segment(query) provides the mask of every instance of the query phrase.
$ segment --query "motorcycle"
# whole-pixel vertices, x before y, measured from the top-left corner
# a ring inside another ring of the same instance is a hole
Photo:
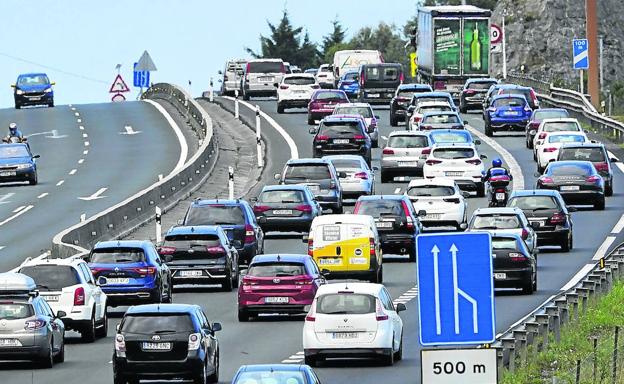
[[[506,206],[509,194],[508,187],[512,179],[507,175],[501,175],[499,176],[494,176],[490,177],[489,183],[490,193],[489,203],[489,207],[502,207]]]
[[[21,138],[17,136],[7,136],[9,137],[5,137],[2,139],[3,143],[10,143],[8,144],[15,143],[27,143],[27,138]]]

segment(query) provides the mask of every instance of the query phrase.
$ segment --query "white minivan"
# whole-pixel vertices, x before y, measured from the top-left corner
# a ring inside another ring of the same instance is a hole
[[[383,56],[379,50],[342,50],[340,51],[336,51],[334,55],[333,64],[334,78],[339,79],[342,74],[350,70],[358,70],[361,64],[380,64],[384,62]]]

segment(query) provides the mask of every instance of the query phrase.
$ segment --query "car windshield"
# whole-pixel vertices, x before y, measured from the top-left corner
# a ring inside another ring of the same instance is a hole
[[[194,328],[193,323],[189,315],[185,314],[131,314],[124,317],[120,328],[120,332],[127,333],[152,335],[160,333],[194,333]]]
[[[524,99],[520,98],[508,97],[504,97],[506,98],[500,98],[495,100],[493,104],[495,108],[506,107],[524,107],[526,103]]]
[[[142,248],[97,248],[92,251],[89,257],[89,262],[94,263],[108,263],[112,264],[123,263],[136,263],[145,261],[145,255]]]
[[[459,124],[460,122],[458,115],[448,114],[437,114],[435,115],[429,115],[424,117],[422,121],[423,124]]]
[[[590,175],[594,173],[591,164],[559,164],[555,162],[550,164],[549,165],[546,173],[550,176],[586,176]]]
[[[504,249],[517,250],[517,243],[515,239],[507,237],[492,237],[492,249]]]
[[[578,143],[585,142],[586,140],[584,136],[580,135],[567,134],[565,135],[550,135],[548,138],[548,142],[551,143]]]
[[[265,61],[267,62],[261,61],[263,62],[249,62],[247,65],[247,73],[282,73],[283,64],[281,62],[271,61]]]
[[[272,262],[252,263],[248,270],[247,276],[264,277],[297,276],[306,274],[304,263],[292,262],[286,262],[276,261]]]
[[[311,85],[315,83],[316,81],[313,77],[305,76],[298,76],[296,77],[288,77],[284,79],[284,83],[286,84],[293,85]]]
[[[427,185],[422,185],[409,188],[407,192],[408,196],[420,196],[424,197],[433,196],[437,197],[444,196],[451,196],[455,194],[455,189],[449,186]]]
[[[561,148],[559,154],[558,160],[578,160],[596,162],[606,162],[604,151],[601,147],[591,147],[589,148]]]
[[[397,67],[368,66],[367,65],[366,72],[366,80],[375,80],[394,81],[398,79],[399,75],[399,68]]]
[[[470,83],[469,83],[467,88],[469,89],[478,90],[488,90],[493,84],[497,84],[494,82],[472,82]]]
[[[303,372],[290,370],[286,371],[282,371],[271,368],[269,371],[255,371],[257,370],[243,372],[238,375],[234,384],[303,384],[307,383]]]
[[[27,86],[46,85],[50,83],[49,78],[45,75],[33,75],[31,76],[20,76],[17,82],[18,86]]]
[[[471,138],[469,134],[456,133],[448,132],[436,132],[434,131],[430,133],[431,140],[435,143],[471,143]]]
[[[379,199],[372,200],[363,200],[357,203],[357,214],[369,215],[374,217],[378,217],[384,215],[400,216],[404,215],[402,206],[400,200],[395,200]]]
[[[318,297],[316,307],[316,311],[317,313],[330,315],[335,314],[343,315],[348,314],[366,314],[375,312],[376,301],[375,297],[365,294],[341,293],[337,293],[335,294],[328,294]]]
[[[0,320],[16,320],[28,318],[34,315],[34,313],[32,305],[27,303],[0,303]]]
[[[556,111],[550,110],[537,110],[534,114],[533,119],[539,121],[546,119],[563,118],[564,118],[568,117],[568,113],[564,110],[562,111],[554,110]]]
[[[21,273],[31,277],[35,282],[38,290],[45,291],[57,291],[62,289],[62,288],[80,284],[80,279],[77,271],[73,267],[64,265],[47,265],[44,264],[40,265],[23,267],[18,271]]]
[[[580,131],[580,128],[576,122],[545,122],[542,129],[545,132],[570,131]]]
[[[323,180],[332,179],[331,175],[330,170],[328,166],[324,164],[299,164],[295,165],[291,165],[287,166],[284,178],[286,180],[293,180],[291,179],[300,180]]]
[[[263,192],[259,197],[258,201],[264,203],[297,203],[304,202],[305,198],[304,193],[298,190],[272,190]]]
[[[16,158],[29,157],[28,151],[26,147],[22,145],[12,146],[8,146],[0,145],[0,158]]]
[[[516,229],[521,227],[521,224],[517,216],[515,215],[479,215],[475,216],[472,226],[473,229]]]
[[[517,197],[513,197],[509,202],[509,207],[516,207],[523,210],[553,209],[559,209],[557,202],[554,197],[550,196],[519,196]]]
[[[343,74],[343,80],[350,81],[357,81],[358,79],[358,73],[356,72],[352,72],[348,73],[347,72],[344,76]]]
[[[333,115],[334,114],[356,115],[360,115],[364,118],[372,118],[373,114],[371,108],[367,107],[344,106],[339,106],[334,109]]]
[[[177,234],[175,235],[169,235],[165,236],[163,246],[170,246],[178,248],[191,248],[195,246],[215,247],[222,246],[221,241],[218,235],[214,234]]]
[[[359,123],[356,121],[343,121],[339,122],[324,122],[320,124],[319,131],[319,135],[349,135],[362,134],[362,130]]]
[[[471,148],[437,148],[432,153],[434,157],[442,159],[458,159],[471,158],[475,156],[475,151]]]
[[[198,225],[245,225],[245,217],[242,209],[240,206],[230,205],[216,205],[193,206],[189,211],[183,225],[191,226]]]
[[[347,100],[345,95],[341,92],[329,91],[320,91],[322,92],[317,92],[314,97],[314,100]]]
[[[428,146],[428,141],[426,136],[406,135],[394,135],[389,138],[388,143],[388,147],[395,148],[422,148]]]

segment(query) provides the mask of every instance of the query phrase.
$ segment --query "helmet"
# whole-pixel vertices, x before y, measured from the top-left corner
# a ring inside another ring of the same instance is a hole
[[[495,167],[501,167],[502,165],[502,160],[500,158],[496,158],[492,160],[492,166]]]
[[[17,124],[14,122],[13,122],[9,124],[9,129],[12,130],[12,131],[17,129]]]

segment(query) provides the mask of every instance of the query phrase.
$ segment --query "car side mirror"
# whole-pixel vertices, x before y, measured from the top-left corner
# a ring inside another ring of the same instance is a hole
[[[578,210],[577,208],[572,206],[568,206],[567,209],[567,211],[571,213],[573,212],[577,212]]]
[[[413,113],[415,109],[415,106],[409,106],[407,110],[409,114],[410,113]]]
[[[14,88],[17,86],[15,84],[11,84],[11,87]]]
[[[375,117],[375,119],[379,120],[380,118],[380,116],[378,115],[373,116]]]
[[[217,332],[222,330],[222,325],[220,323],[216,322],[212,324],[212,330],[213,332]]]
[[[373,166],[372,169],[374,171],[379,171],[379,167],[375,166]]]
[[[477,139],[475,139],[474,142],[475,145],[480,145],[482,144],[481,140]]]
[[[303,234],[302,237],[302,242],[307,243],[309,239],[309,234],[305,233],[307,234]]]
[[[250,202],[254,203],[258,202],[258,198],[256,197],[252,197],[250,200]]]
[[[56,318],[60,318],[59,319],[63,318],[67,316],[67,313],[65,311],[59,310],[56,314]]]
[[[329,276],[331,273],[331,271],[327,269],[322,269],[321,271],[321,275],[325,277]]]
[[[280,180],[281,175],[279,173],[275,173],[277,174],[274,174],[274,179],[276,180]]]
[[[613,157],[608,160],[612,163],[614,163],[620,161],[616,158],[614,157]]]
[[[309,131],[310,134],[314,134],[318,133],[318,128],[316,127],[311,127],[310,126]]]
[[[396,308],[396,312],[398,313],[406,310],[407,309],[405,304],[403,303],[397,303]]]
[[[33,155],[32,157],[33,159],[37,159],[40,158],[40,155],[36,154],[38,155]]]
[[[463,191],[461,192],[463,197],[466,198],[470,197],[470,193],[466,191]]]
[[[164,255],[163,258],[166,264],[167,263],[172,262],[173,260],[173,256],[171,255]]]
[[[234,240],[232,240],[231,244],[236,248],[242,248],[243,246],[242,242],[240,240],[236,239]]]
[[[487,155],[483,154],[481,154],[480,157],[482,159],[487,159],[488,158]]]
[[[460,225],[460,229],[462,230],[466,230],[468,226],[467,223],[461,223]]]
[[[50,86],[51,85],[53,86],[56,85],[56,82],[51,82]]]
[[[224,74],[223,73],[220,69],[217,73],[220,75]]]
[[[275,86],[273,87],[278,87],[279,85],[277,82],[273,84]]]
[[[534,175],[534,177],[538,178],[542,176],[539,172],[536,172],[532,175]]]
[[[427,214],[425,210],[419,210],[417,213],[418,216],[423,217],[427,215]]]

